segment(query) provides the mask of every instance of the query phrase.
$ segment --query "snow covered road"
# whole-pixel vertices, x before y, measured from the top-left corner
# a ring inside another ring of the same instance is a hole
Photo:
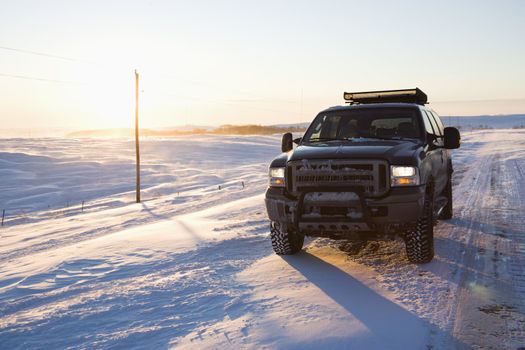
[[[195,144],[186,146],[188,152],[215,152],[212,163],[194,162],[187,168],[180,168],[188,158],[161,159],[162,153],[155,153],[163,167],[149,163],[149,200],[142,204],[126,204],[130,194],[112,193],[113,173],[104,171],[103,197],[94,196],[95,205],[84,212],[68,212],[50,217],[36,211],[10,221],[0,231],[0,349],[51,348],[303,348],[386,349],[450,349],[454,348],[515,349],[525,346],[525,131],[483,131],[464,135],[464,146],[454,154],[455,218],[436,226],[436,257],[432,263],[418,266],[409,264],[400,241],[360,243],[312,239],[301,254],[282,258],[271,253],[263,196],[267,161],[278,148],[277,138],[230,138],[226,145],[216,140],[206,140],[205,149]],[[32,147],[13,143],[12,149],[0,152],[0,172],[14,174],[24,168],[23,184],[31,180],[30,173],[38,170],[12,154],[28,152]],[[230,160],[230,168],[223,168],[220,159],[242,145],[251,147],[250,163],[239,150]],[[13,191],[5,201],[31,207],[31,201]],[[183,142],[152,141],[151,149],[169,150]],[[50,147],[50,152],[31,156],[48,156],[68,170],[63,158],[56,157],[57,148]],[[56,173],[49,175],[49,183],[57,185]],[[96,150],[84,160],[93,162]],[[82,175],[75,160],[73,172]],[[183,177],[193,172],[193,176],[186,184]],[[228,184],[221,191],[215,189],[218,184]],[[239,179],[246,181],[246,189],[239,186]],[[178,157],[189,157],[187,152],[180,152]],[[115,169],[110,163],[103,168]]]

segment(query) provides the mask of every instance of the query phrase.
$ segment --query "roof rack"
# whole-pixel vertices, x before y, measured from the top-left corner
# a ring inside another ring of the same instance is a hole
[[[413,103],[423,105],[428,102],[426,94],[418,88],[412,89],[390,90],[379,91],[357,92],[344,92],[344,98],[346,103],[355,104],[384,103],[390,102]]]

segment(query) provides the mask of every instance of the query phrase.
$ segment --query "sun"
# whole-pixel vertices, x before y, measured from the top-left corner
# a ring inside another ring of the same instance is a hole
[[[78,113],[74,116],[76,124],[84,129],[130,128],[134,126],[135,91],[133,71],[130,71],[128,75],[122,73],[122,70],[114,71],[110,69],[93,69],[90,71],[83,71],[81,76],[75,79],[82,82],[70,90],[68,94],[70,99],[76,104]]]

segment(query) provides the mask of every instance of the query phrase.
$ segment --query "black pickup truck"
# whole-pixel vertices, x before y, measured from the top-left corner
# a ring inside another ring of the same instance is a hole
[[[271,227],[271,240],[274,251],[281,255],[295,254],[302,249],[305,236],[366,240],[389,238],[398,235],[404,239],[408,258],[412,263],[425,263],[431,261],[434,255],[433,227],[438,219],[451,219],[453,212],[451,178],[453,170],[450,150],[460,147],[460,133],[455,127],[444,127],[439,116],[427,106],[427,94],[417,89],[345,93],[344,98],[350,105],[329,108],[319,113],[301,138],[294,139],[290,133],[283,134],[282,153],[271,162],[269,173],[270,178],[265,200]]]

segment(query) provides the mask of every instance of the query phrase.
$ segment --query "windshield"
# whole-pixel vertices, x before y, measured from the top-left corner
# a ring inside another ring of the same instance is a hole
[[[317,116],[303,138],[303,142],[310,142],[340,140],[349,140],[359,138],[402,139],[414,139],[419,138],[421,134],[419,120],[419,110],[411,108],[369,108],[365,109],[360,109],[331,111],[323,113]]]

